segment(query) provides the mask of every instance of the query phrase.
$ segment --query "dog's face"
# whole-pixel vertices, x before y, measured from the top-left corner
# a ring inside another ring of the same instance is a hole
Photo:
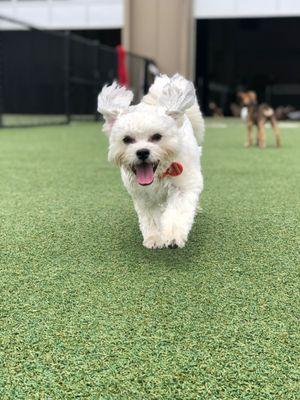
[[[118,118],[111,129],[109,151],[109,160],[126,169],[129,174],[131,174],[138,184],[145,186],[151,184],[154,180],[155,176],[160,176],[163,172],[171,163],[180,149],[180,133],[177,125],[174,119],[160,112],[154,108],[146,111],[138,110],[129,111]]]
[[[246,92],[238,92],[237,96],[239,101],[242,106],[247,106],[245,107],[252,105],[257,104],[257,96],[255,92],[253,91],[250,91]]]
[[[133,96],[132,92],[114,83],[110,86],[104,86],[98,98],[98,111],[103,114],[105,120],[104,131],[108,134],[110,142],[109,151],[109,159],[125,169],[135,179],[137,183],[144,186],[149,185],[153,182],[156,176],[160,176],[170,165],[175,160],[176,154],[180,151],[181,139],[180,128],[184,120],[184,112],[195,103],[195,90],[193,84],[179,75],[175,75],[171,78],[158,78],[158,91],[152,90],[148,96],[148,102],[142,102],[137,106],[130,106]],[[160,87],[160,81],[165,84]]]

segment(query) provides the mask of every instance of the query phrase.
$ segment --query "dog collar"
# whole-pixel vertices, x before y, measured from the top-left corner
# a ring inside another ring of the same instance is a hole
[[[170,176],[173,177],[180,176],[183,171],[183,166],[182,164],[177,162],[173,162],[167,169],[163,174],[162,177]]]

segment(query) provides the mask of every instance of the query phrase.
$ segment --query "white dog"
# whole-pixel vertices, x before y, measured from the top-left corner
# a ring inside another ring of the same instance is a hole
[[[109,137],[109,160],[114,162],[120,166],[123,183],[132,197],[143,237],[143,243],[145,247],[153,249],[167,247],[171,248],[184,247],[193,223],[199,197],[203,187],[203,181],[200,164],[201,146],[204,133],[204,122],[196,99],[194,85],[177,74],[170,79],[165,75],[157,77],[149,92],[138,105],[130,106],[133,96],[132,92],[114,83],[110,86],[104,86],[98,98],[98,111],[103,114],[105,121],[104,129]]]

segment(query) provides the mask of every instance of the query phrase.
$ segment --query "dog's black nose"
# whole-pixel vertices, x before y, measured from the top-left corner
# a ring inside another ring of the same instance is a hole
[[[136,154],[139,159],[144,161],[145,160],[149,157],[150,153],[150,151],[148,149],[144,148],[145,149],[141,149],[136,152]]]

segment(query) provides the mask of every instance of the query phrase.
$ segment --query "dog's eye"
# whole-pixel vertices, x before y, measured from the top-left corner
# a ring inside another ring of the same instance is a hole
[[[155,134],[151,136],[151,141],[159,141],[162,137],[162,135],[158,133],[155,133]]]
[[[129,136],[126,136],[123,138],[123,142],[126,144],[130,144],[134,143],[135,140],[133,140],[135,139]]]

